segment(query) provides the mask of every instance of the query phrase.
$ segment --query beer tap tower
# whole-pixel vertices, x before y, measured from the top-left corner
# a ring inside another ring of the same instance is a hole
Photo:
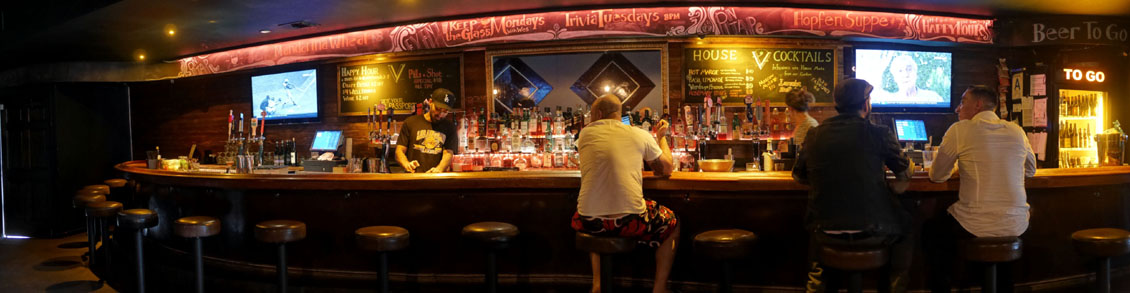
[[[369,171],[376,173],[390,173],[388,160],[391,146],[392,130],[393,119],[392,118],[392,112],[382,103],[369,108],[368,123],[370,129],[369,134],[370,145],[374,148],[375,154],[380,154],[380,161],[376,164],[378,169]]]

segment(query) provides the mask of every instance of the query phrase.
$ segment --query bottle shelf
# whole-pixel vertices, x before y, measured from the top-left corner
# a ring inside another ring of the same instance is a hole
[[[1060,116],[1059,118],[1062,120],[1096,120],[1100,118],[1101,117],[1095,116]]]
[[[1092,148],[1060,148],[1061,151],[1097,151],[1097,148]]]

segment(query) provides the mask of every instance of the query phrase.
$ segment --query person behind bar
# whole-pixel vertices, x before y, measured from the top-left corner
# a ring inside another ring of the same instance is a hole
[[[812,128],[818,126],[818,122],[808,114],[809,104],[814,102],[815,99],[813,95],[802,88],[797,88],[789,91],[785,97],[785,103],[793,110],[791,119],[794,124],[794,130],[793,137],[795,145],[802,146],[808,132]]]
[[[457,147],[457,140],[454,123],[449,120],[445,119],[451,107],[446,103],[447,96],[429,99],[428,107],[429,111],[421,115],[414,115],[409,117],[403,122],[397,143],[395,156],[398,163],[409,173],[436,173],[445,172],[450,163],[454,151]]]
[[[960,119],[945,132],[929,173],[930,180],[937,183],[943,183],[951,177],[956,163],[960,173],[960,184],[958,201],[949,207],[946,213],[923,222],[923,243],[930,273],[929,287],[934,292],[949,292],[952,284],[950,279],[956,257],[957,240],[977,237],[995,237],[1018,236],[1028,229],[1029,210],[1024,187],[1024,177],[1033,177],[1036,171],[1036,160],[1024,131],[1018,125],[1000,119],[994,111],[998,105],[997,94],[994,89],[983,86],[972,86],[966,90],[956,111]],[[1000,286],[1003,292],[1012,292],[1011,273],[1009,265],[1003,265]]]
[[[807,292],[837,292],[825,282],[827,278],[817,253],[821,244],[864,246],[890,246],[890,264],[880,276],[889,280],[881,280],[880,292],[906,292],[907,274],[913,250],[913,241],[909,237],[909,214],[894,195],[904,192],[909,182],[909,161],[902,153],[895,136],[889,128],[872,124],[867,118],[870,111],[870,97],[873,87],[864,80],[852,78],[837,84],[834,93],[835,107],[839,115],[826,119],[823,124],[808,132],[793,171],[794,181],[811,186],[805,222],[810,235],[810,270],[806,286]],[[884,166],[895,174],[897,180],[887,184]]]
[[[571,227],[577,231],[599,236],[630,237],[647,246],[656,247],[656,269],[653,292],[666,292],[666,284],[674,258],[679,231],[678,219],[672,211],[652,200],[644,200],[642,188],[642,174],[643,162],[648,162],[656,176],[669,176],[673,168],[672,154],[665,138],[670,124],[666,121],[661,121],[656,125],[657,135],[655,139],[647,132],[621,123],[621,102],[618,96],[607,94],[593,102],[591,113],[595,121],[582,128],[576,144],[579,149],[581,174],[582,178],[576,213],[572,216]],[[598,254],[592,253],[591,258],[593,277],[592,292],[600,292],[599,274],[600,270]]]

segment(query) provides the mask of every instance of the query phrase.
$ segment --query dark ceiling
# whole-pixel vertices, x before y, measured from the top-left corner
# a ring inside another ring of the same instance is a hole
[[[354,0],[332,1],[306,0],[118,0],[23,0],[5,4],[0,10],[0,68],[9,68],[32,64],[79,61],[131,61],[140,52],[145,52],[149,61],[166,60],[230,48],[398,23],[525,11],[552,10],[567,8],[615,7],[649,5],[738,5],[824,7],[854,7],[858,9],[900,11],[921,11],[933,13],[993,17],[1040,14],[1071,14],[1117,16],[1130,16],[1130,0],[803,0],[726,2],[714,1],[699,2],[643,0],[495,0],[485,1],[455,0]],[[314,27],[294,28],[285,24],[298,21],[317,23]],[[167,35],[168,27],[176,30],[174,35]],[[267,35],[259,32],[264,29],[272,30]]]

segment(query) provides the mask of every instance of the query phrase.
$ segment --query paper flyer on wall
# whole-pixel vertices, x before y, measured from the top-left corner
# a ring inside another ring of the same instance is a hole
[[[1033,115],[1034,117],[1033,108],[1034,106],[1033,97],[1029,96],[1021,97],[1021,112],[1022,120],[1020,126],[1033,126],[1034,122]]]
[[[1033,100],[1033,126],[1040,127],[1047,127],[1047,100],[1049,100],[1045,98],[1043,99],[1037,99]]]
[[[1031,82],[1030,86],[1031,90],[1030,96],[1046,96],[1046,75],[1042,74],[1034,74],[1030,76]]]

